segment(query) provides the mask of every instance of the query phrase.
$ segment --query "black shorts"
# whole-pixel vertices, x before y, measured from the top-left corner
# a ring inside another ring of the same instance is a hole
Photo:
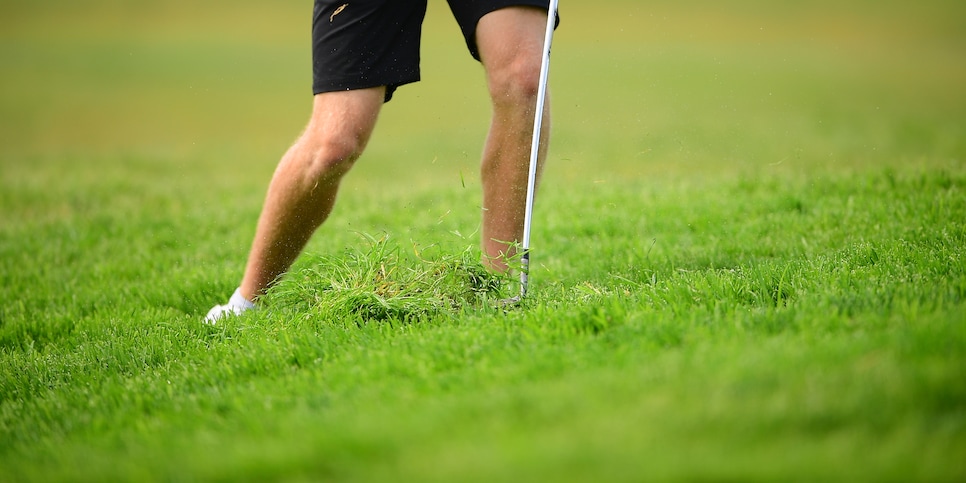
[[[387,86],[385,100],[389,101],[396,87],[421,80],[419,67],[421,30],[428,0],[315,0],[312,31],[313,93],[329,92]],[[460,27],[471,55],[479,61],[475,37],[477,23],[486,14],[504,7],[526,5],[548,8],[549,0],[447,0]]]

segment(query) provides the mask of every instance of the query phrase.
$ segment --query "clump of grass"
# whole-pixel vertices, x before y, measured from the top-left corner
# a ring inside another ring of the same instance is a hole
[[[379,239],[364,234],[368,244],[367,249],[350,249],[337,256],[310,255],[305,268],[296,271],[281,281],[267,293],[266,302],[272,306],[279,306],[325,318],[357,317],[363,320],[413,320],[445,314],[455,314],[466,308],[486,305],[488,301],[500,299],[508,277],[488,271],[480,262],[480,250],[470,247],[457,254],[430,254],[413,246],[413,256],[402,256],[399,244],[391,243],[387,235]]]

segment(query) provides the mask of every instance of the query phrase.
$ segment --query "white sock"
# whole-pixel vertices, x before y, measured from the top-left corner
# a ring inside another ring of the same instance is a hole
[[[255,305],[241,295],[240,288],[237,288],[226,305],[215,305],[208,313],[204,319],[205,323],[214,324],[219,320],[228,315],[239,315],[248,310],[253,309]]]
[[[243,297],[238,287],[229,300],[227,305],[232,308],[239,309],[242,311],[247,310],[254,308],[254,303]]]

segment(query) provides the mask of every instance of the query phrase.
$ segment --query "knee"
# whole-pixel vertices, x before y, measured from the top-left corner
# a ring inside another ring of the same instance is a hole
[[[532,102],[536,97],[539,89],[539,81],[541,65],[539,55],[527,55],[522,53],[517,55],[507,62],[492,69],[489,76],[489,86],[490,94],[495,104],[506,103],[511,103],[515,105],[525,105]]]
[[[320,136],[306,135],[300,140],[301,148],[305,154],[304,174],[305,178],[313,182],[338,181],[348,172],[362,153],[364,146],[363,142],[350,136],[345,138],[337,138],[330,136]]]

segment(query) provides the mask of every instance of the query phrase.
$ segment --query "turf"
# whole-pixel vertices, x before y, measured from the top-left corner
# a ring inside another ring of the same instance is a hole
[[[966,476],[966,142],[966,12],[959,2],[691,2],[610,2],[563,5],[552,70],[553,147],[535,215],[530,298],[510,311],[491,303],[515,290],[514,281],[488,275],[476,264],[479,211],[478,155],[489,119],[481,69],[467,55],[443,3],[431,3],[425,31],[423,83],[402,88],[384,110],[369,149],[343,186],[336,212],[258,311],[213,327],[199,323],[209,307],[224,300],[238,283],[266,185],[277,159],[305,123],[310,105],[306,5],[170,1],[159,2],[8,2],[0,19],[0,465],[0,481],[206,480],[463,481],[820,480],[962,481]]]

